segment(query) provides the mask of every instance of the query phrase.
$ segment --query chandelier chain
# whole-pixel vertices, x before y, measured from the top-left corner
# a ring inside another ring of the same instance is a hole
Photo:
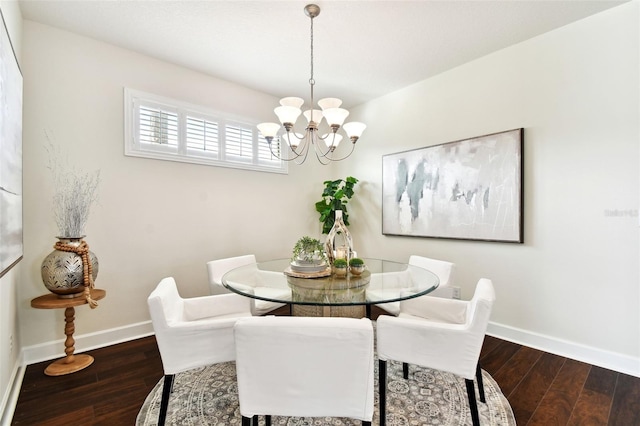
[[[315,83],[314,76],[314,52],[313,25],[314,17],[312,16],[310,20],[311,21],[310,28],[310,77],[309,81],[311,93],[311,108],[313,111],[314,99],[314,87]]]

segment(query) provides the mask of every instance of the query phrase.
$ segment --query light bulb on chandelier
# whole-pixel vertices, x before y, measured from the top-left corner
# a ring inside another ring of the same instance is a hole
[[[340,108],[342,101],[337,98],[325,98],[318,101],[319,109],[313,109],[314,101],[314,87],[315,83],[313,70],[313,20],[320,14],[320,9],[317,5],[309,4],[304,9],[311,22],[311,73],[309,81],[310,87],[311,108],[302,112],[301,108],[304,103],[303,99],[296,97],[288,97],[280,99],[280,106],[275,108],[274,111],[281,124],[273,123],[262,123],[257,126],[260,132],[267,142],[273,156],[281,160],[290,161],[294,160],[298,164],[302,164],[306,159],[311,148],[320,162],[325,165],[332,161],[339,161],[349,157],[355,148],[355,144],[367,126],[363,123],[355,122],[344,123],[349,114],[348,110]],[[338,133],[341,128],[352,142],[350,151],[344,156],[337,158],[332,155],[344,137]],[[284,150],[283,141],[288,146],[290,154],[285,157],[274,151],[272,142],[277,138],[282,124],[284,132],[280,137],[280,148]],[[296,133],[294,127],[301,113],[306,118],[307,124],[304,133]],[[330,128],[321,136],[318,129],[324,119]]]

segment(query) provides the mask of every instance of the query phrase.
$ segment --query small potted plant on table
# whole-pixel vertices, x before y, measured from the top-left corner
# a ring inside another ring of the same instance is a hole
[[[343,277],[346,276],[347,272],[347,267],[348,265],[346,259],[336,259],[333,264],[334,271],[335,275],[339,277]]]
[[[315,239],[308,236],[304,236],[298,240],[293,248],[291,260],[299,264],[322,264],[326,262],[326,256],[323,250],[324,246],[318,239]]]
[[[349,269],[351,273],[352,274],[358,276],[364,271],[365,266],[364,261],[360,258],[355,257],[355,258],[350,259],[349,264]]]
[[[292,251],[290,267],[291,271],[302,274],[311,274],[305,277],[327,276],[331,272],[327,270],[329,265],[326,255],[323,250],[323,244],[317,239],[305,236],[297,241]],[[325,275],[318,275],[320,273]]]

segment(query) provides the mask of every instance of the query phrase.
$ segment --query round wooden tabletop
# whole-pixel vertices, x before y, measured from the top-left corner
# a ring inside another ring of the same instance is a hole
[[[51,293],[32,299],[31,302],[31,307],[41,309],[54,309],[80,306],[88,303],[81,293],[80,297],[69,298],[62,298],[55,294]],[[106,291],[102,289],[94,289],[89,290],[91,291],[91,298],[96,301],[102,299],[106,296]]]

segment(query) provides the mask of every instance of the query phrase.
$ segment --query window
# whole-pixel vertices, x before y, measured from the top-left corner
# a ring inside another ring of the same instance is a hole
[[[259,135],[255,122],[208,110],[203,107],[187,104],[179,101],[125,88],[125,155],[166,160],[279,173],[288,173],[286,162],[274,157],[265,139]],[[275,139],[272,143],[273,152],[280,156],[280,144]]]

